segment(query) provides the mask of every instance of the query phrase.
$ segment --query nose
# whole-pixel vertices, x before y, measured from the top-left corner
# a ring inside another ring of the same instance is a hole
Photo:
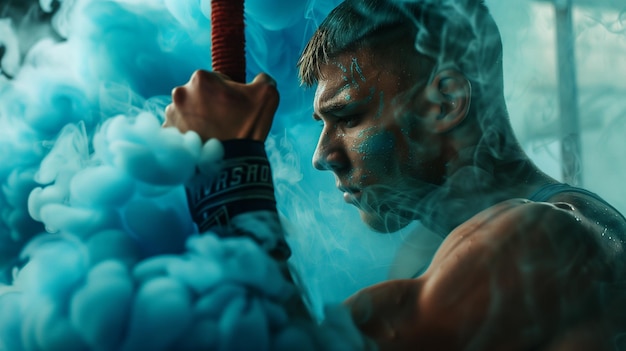
[[[348,160],[346,155],[343,151],[340,144],[327,132],[322,132],[314,153],[312,162],[314,167],[319,170],[329,170],[338,174],[347,168]]]

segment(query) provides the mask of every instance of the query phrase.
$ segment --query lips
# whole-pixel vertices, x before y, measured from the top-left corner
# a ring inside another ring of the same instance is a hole
[[[338,186],[338,189],[343,192],[343,197],[345,202],[353,204],[357,204],[361,197],[361,190],[355,188],[343,186]]]
[[[359,203],[361,196],[361,192],[352,193],[346,192],[344,192],[343,195],[344,201],[348,203],[353,204],[355,205]]]

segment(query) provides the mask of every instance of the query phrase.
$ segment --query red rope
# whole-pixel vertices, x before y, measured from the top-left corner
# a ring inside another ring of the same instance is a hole
[[[212,60],[213,70],[225,74],[235,81],[245,83],[246,79],[245,66],[245,46],[244,23],[244,0],[212,0],[211,7],[212,45]]]

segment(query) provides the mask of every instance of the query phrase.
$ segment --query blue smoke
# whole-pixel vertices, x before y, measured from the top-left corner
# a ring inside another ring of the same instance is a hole
[[[0,236],[0,264],[4,270],[0,294],[0,350],[203,350],[291,350],[307,344],[310,349],[361,349],[362,341],[342,308],[328,311],[325,326],[312,322],[291,325],[284,303],[294,292],[294,287],[284,280],[277,266],[249,239],[220,240],[211,235],[198,236],[189,215],[182,184],[191,177],[200,158],[219,158],[220,148],[203,148],[198,135],[160,128],[171,88],[184,83],[196,68],[210,68],[209,1],[144,1],[138,2],[83,0],[65,1],[53,20],[54,30],[66,38],[61,43],[45,37],[30,48],[13,80],[3,80],[0,93],[0,176],[2,180]],[[283,97],[282,112],[295,118],[283,124],[298,124],[310,93],[301,91],[294,73],[296,54],[323,12],[335,4],[312,8],[313,4],[290,5],[279,17],[271,8],[286,8],[278,2],[272,7],[260,1],[250,3],[248,16],[248,66],[250,76],[264,70],[280,80]],[[294,184],[300,178],[294,151],[280,157],[286,168],[277,168],[278,177]],[[7,31],[8,43],[18,43],[23,34]],[[272,137],[270,144],[280,144],[285,135]],[[44,10],[51,11],[50,3],[43,1]],[[289,30],[300,34],[296,36],[283,36]],[[13,67],[3,59],[3,69]]]

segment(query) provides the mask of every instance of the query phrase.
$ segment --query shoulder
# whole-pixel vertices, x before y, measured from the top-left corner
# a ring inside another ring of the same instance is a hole
[[[549,243],[555,240],[576,239],[591,243],[595,240],[587,235],[594,229],[581,220],[581,213],[575,207],[567,204],[543,202],[534,202],[523,199],[511,199],[493,206],[482,211],[453,230],[445,241],[435,257],[433,263],[441,259],[445,259],[450,255],[450,251],[456,250],[463,246],[469,245],[472,249],[468,252],[476,250],[484,253],[497,254],[513,245],[510,249],[520,251],[530,243]],[[560,243],[560,250],[568,243]]]
[[[549,203],[515,199],[496,205],[481,212],[455,229],[444,242],[436,254],[428,271],[420,278],[424,280],[418,304],[424,318],[437,321],[438,330],[445,330],[463,340],[483,340],[482,349],[494,349],[527,343],[545,343],[568,327],[588,318],[594,318],[599,309],[595,299],[594,281],[611,279],[610,269],[607,265],[605,255],[590,227],[582,223],[574,211]],[[536,339],[524,336],[534,334]]]
[[[626,232],[626,219],[621,213],[605,200],[598,195],[586,189],[562,183],[551,183],[538,188],[529,198],[534,201],[543,201],[555,204],[562,203],[568,204],[574,208],[578,215],[593,221],[597,224],[623,233]]]
[[[549,274],[569,273],[578,266],[587,268],[598,259],[602,262],[602,250],[598,243],[597,238],[589,234],[594,230],[579,219],[575,211],[546,202],[533,202],[522,199],[513,199],[501,203],[482,211],[453,230],[440,247],[433,259],[431,267],[427,273],[432,285],[435,281],[439,290],[446,284],[449,289],[458,288],[458,275],[465,276],[471,271],[480,279],[488,275],[490,280],[500,276],[504,282],[515,276],[526,274],[525,278]],[[597,268],[598,273],[605,268],[599,263]]]
[[[616,209],[606,201],[599,196],[583,189],[578,189],[585,191],[568,191],[559,193],[552,196],[548,201],[551,203],[567,203],[572,205],[576,211],[586,218],[594,221],[600,224],[614,228],[616,230],[621,229],[622,232],[626,232],[626,218]]]
[[[548,201],[554,204],[567,204],[572,206],[574,212],[581,222],[590,228],[590,232],[599,242],[610,258],[618,264],[626,259],[626,218],[616,209],[600,197],[592,193],[585,191],[568,191],[553,195]]]

